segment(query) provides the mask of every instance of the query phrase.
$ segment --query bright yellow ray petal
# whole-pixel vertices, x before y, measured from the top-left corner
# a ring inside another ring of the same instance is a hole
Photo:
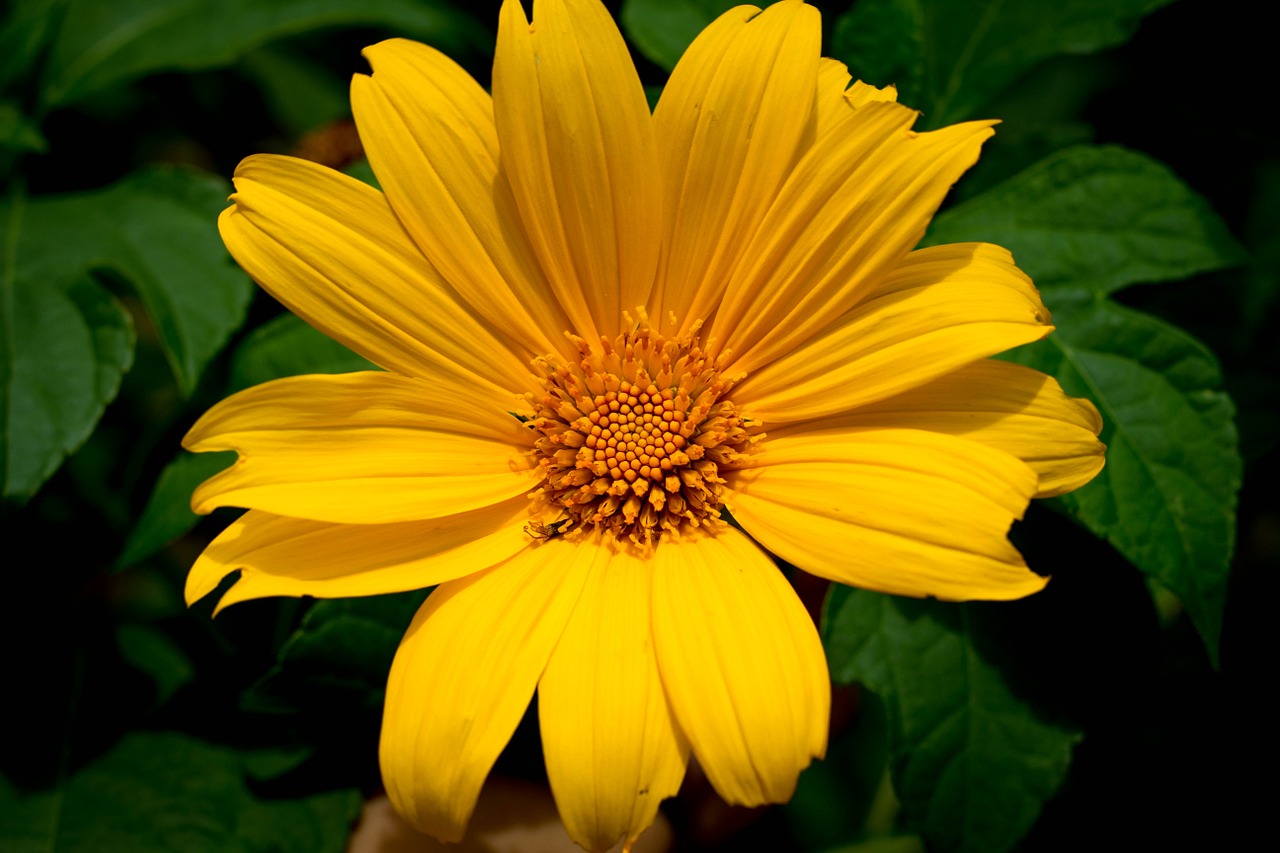
[[[880,88],[858,81],[851,82],[851,77],[844,62],[824,57],[819,65],[817,99],[815,105],[817,125],[815,138],[820,138],[833,129],[844,126],[850,109],[874,102],[896,102],[898,90],[892,85]]]
[[[340,523],[388,523],[433,518],[488,506],[529,491],[535,481],[530,474],[529,433],[511,414],[470,401],[470,390],[439,380],[428,382],[386,373],[367,372],[334,376],[298,376],[262,384],[228,398],[209,410],[184,438],[184,446],[196,452],[233,449],[241,454],[234,466],[204,482],[192,496],[193,509],[202,514],[222,506],[239,506],[287,516]]]
[[[446,842],[461,839],[486,775],[519,722],[577,600],[598,551],[559,539],[533,545],[508,561],[488,571],[442,585],[428,598],[402,641],[390,673],[381,735],[380,756],[383,780],[396,810],[414,826]]]
[[[623,314],[647,303],[660,248],[662,215],[651,119],[647,103],[627,48],[610,15],[597,0],[536,0],[532,25],[527,21],[520,0],[506,0],[502,7],[493,77],[495,119],[501,144],[502,169],[510,181],[527,232],[549,278],[578,333],[590,339],[618,334],[623,329]]]
[[[530,520],[530,501],[523,496],[476,510],[429,520],[389,524],[336,524],[283,517],[251,509],[225,529],[203,552],[188,574],[185,593],[189,605],[215,589],[229,573],[240,570],[242,575],[218,602],[215,613],[234,603],[270,596],[310,596],[321,598],[371,595],[425,588],[485,569],[518,553],[532,541],[525,529]]]
[[[788,583],[770,559],[737,530],[721,525],[715,530],[697,529],[660,544],[652,558],[654,578],[653,611],[654,637],[662,679],[677,720],[716,790],[730,803],[752,806],[785,801],[793,793],[799,771],[825,752],[831,690],[824,655],[814,624]]]
[[[408,375],[449,374],[474,384],[480,392],[501,394],[503,384],[510,390],[528,386],[528,366],[448,288],[405,232],[381,193],[359,181],[307,161],[271,155],[255,155],[244,160],[236,170],[234,205],[223,212],[218,224],[225,243],[239,264],[271,294],[312,325],[383,367]]]
[[[981,360],[907,392],[821,422],[821,426],[901,428],[922,429],[964,437],[1009,452],[1027,463],[1039,475],[1038,499],[1070,492],[1090,481],[1103,468],[1105,447],[1097,439],[1103,423],[1095,407],[1087,400],[1067,397],[1055,379],[1030,368],[993,360]]]
[[[667,212],[666,249],[652,306],[655,320],[665,324],[670,311],[685,328],[711,313],[744,246],[759,227],[764,214],[815,133],[812,116],[820,52],[820,16],[815,8],[787,0],[762,11],[752,6],[740,6],[719,17],[688,48],[665,87],[654,116]]]
[[[817,98],[815,104],[816,125],[815,130],[815,139],[823,136],[837,124],[851,105],[845,98],[845,94],[850,84],[851,77],[844,62],[824,57],[819,64],[818,73]]]
[[[758,466],[736,473],[726,505],[737,521],[764,547],[802,569],[843,583],[887,593],[954,600],[1019,598],[1041,589],[1047,580],[1031,572],[1006,536],[1012,521],[1021,517],[1037,488],[1036,473],[1013,455],[966,439],[918,430],[813,428],[806,423],[772,433],[756,458]]]
[[[365,49],[364,54],[375,71],[372,77],[357,75],[351,83],[352,106],[366,153],[399,219],[435,267],[476,310],[504,334],[520,344],[529,358],[569,347],[563,333],[570,325],[545,279],[525,235],[509,186],[498,174],[498,144],[490,96],[457,64],[433,48],[403,39],[392,39]]]
[[[599,533],[580,545],[602,550],[575,610],[547,666],[538,690],[539,716],[548,775],[558,808],[571,838],[588,850],[607,850],[621,840],[632,841],[654,821],[660,801],[677,793],[685,771],[689,745],[674,723],[655,661],[650,613],[652,575],[647,561],[632,549],[602,542]]]
[[[711,334],[734,354],[733,368],[750,372],[803,344],[856,304],[893,271],[922,237],[929,220],[955,181],[977,160],[980,146],[992,133],[989,122],[973,122],[919,135],[909,130],[917,114],[891,101],[875,100],[851,110],[812,147],[790,177],[754,239],[740,250],[745,260],[728,283],[723,304],[712,325]]]
[[[857,306],[820,334],[747,377],[733,392],[743,411],[767,424],[796,422],[841,413],[908,390],[979,359],[1045,337],[1052,329],[1049,316],[1031,282],[1013,263],[1008,251],[988,244],[956,244],[914,251]]]

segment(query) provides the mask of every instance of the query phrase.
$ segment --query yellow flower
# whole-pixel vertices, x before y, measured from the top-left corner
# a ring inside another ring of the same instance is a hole
[[[249,509],[208,547],[190,573],[187,595],[194,602],[239,568],[220,605],[271,595],[354,596],[437,586],[405,635],[390,675],[380,748],[390,799],[409,822],[442,839],[461,838],[484,779],[536,692],[550,784],[570,835],[589,850],[635,839],[679,786],[691,751],[725,799],[750,806],[788,799],[801,769],[825,750],[830,683],[815,626],[766,551],[817,575],[884,592],[951,599],[1012,599],[1043,587],[1005,537],[1030,500],[1085,484],[1103,465],[1096,410],[1066,396],[1050,377],[987,357],[1050,333],[1048,311],[1005,249],[978,243],[913,250],[937,206],[991,134],[991,121],[913,133],[915,113],[821,57],[819,13],[795,0],[726,12],[689,47],[652,115],[620,34],[598,0],[538,0],[531,25],[517,0],[502,7],[491,97],[449,58],[421,44],[391,39],[365,51],[375,73],[353,79],[353,111],[382,192],[318,165],[273,155],[245,159],[220,229],[233,256],[265,289],[310,323],[386,371],[289,378],[250,389],[212,408],[185,438],[192,451],[238,450],[238,464],[201,485],[192,501],[198,513],[229,505]]]

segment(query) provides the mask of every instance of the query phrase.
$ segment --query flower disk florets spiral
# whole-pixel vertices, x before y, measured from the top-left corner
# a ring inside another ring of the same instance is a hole
[[[727,397],[736,379],[723,376],[717,363],[701,348],[696,330],[679,338],[665,338],[646,324],[611,341],[602,338],[598,347],[574,336],[580,354],[576,362],[536,361],[546,393],[532,400],[536,413],[530,424],[540,435],[535,444],[542,479],[532,496],[562,510],[556,521],[531,525],[530,532],[536,536],[571,535],[596,528],[645,546],[687,524],[694,526],[717,514],[723,501],[724,473],[742,465],[752,445],[761,437]]]

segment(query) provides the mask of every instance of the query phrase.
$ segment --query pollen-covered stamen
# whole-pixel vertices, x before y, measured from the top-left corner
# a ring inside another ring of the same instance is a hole
[[[536,362],[546,393],[532,400],[537,414],[530,424],[542,435],[535,444],[543,479],[534,496],[564,510],[561,519],[552,525],[533,525],[532,533],[543,537],[597,527],[640,544],[649,543],[687,523],[694,526],[716,514],[722,502],[723,473],[738,466],[757,436],[726,397],[736,379],[725,378],[701,349],[695,332],[677,339],[666,339],[645,326],[595,347],[576,337],[580,358],[572,364]]]

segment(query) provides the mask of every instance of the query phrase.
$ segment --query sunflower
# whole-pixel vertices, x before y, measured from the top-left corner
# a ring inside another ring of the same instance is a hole
[[[726,12],[691,44],[651,113],[622,37],[598,0],[537,0],[531,24],[518,0],[506,0],[501,13],[491,96],[446,56],[422,44],[392,39],[365,50],[374,73],[353,78],[353,111],[381,191],[313,163],[272,155],[245,159],[219,228],[232,255],[264,288],[304,320],[374,362],[382,371],[282,379],[238,393],[204,414],[184,441],[191,451],[237,450],[238,463],[198,487],[194,509],[248,508],[202,555],[190,573],[186,596],[194,602],[240,570],[218,606],[265,596],[359,596],[436,586],[403,638],[389,678],[379,756],[391,801],[411,824],[446,841],[461,838],[485,778],[536,693],[550,788],[571,837],[592,851],[634,841],[680,784],[692,753],[726,801],[753,806],[788,799],[801,769],[825,750],[830,691],[825,659],[814,625],[770,555],[835,581],[890,593],[951,599],[1016,599],[1044,586],[1006,538],[1030,500],[1083,485],[1103,466],[1097,410],[1065,395],[1051,377],[988,357],[1048,335],[1051,321],[1033,285],[1001,247],[974,243],[916,249],[932,214],[993,131],[986,120],[919,134],[893,91],[852,82],[843,64],[820,58],[820,14],[796,0]]]

